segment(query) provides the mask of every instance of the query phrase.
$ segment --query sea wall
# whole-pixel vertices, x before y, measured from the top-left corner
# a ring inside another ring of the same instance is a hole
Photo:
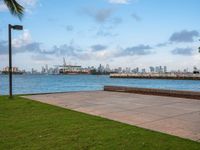
[[[169,90],[159,89],[142,88],[130,87],[114,86],[104,86],[104,91],[121,92],[132,93],[148,95],[166,96],[174,97],[185,98],[195,99],[200,100],[200,92],[186,91]]]
[[[200,74],[153,74],[149,73],[141,74],[131,74],[133,73],[127,74],[125,74],[121,73],[123,74],[110,74],[110,78],[129,78],[144,79],[167,79],[182,80],[200,80]]]

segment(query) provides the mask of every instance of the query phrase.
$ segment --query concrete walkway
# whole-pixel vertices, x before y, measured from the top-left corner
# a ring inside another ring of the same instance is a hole
[[[155,96],[143,95],[124,93],[111,92],[99,91],[94,92],[79,92],[37,95],[23,96],[25,97],[34,100],[62,107],[89,114],[95,115],[129,124],[134,125],[145,128],[170,134],[182,137],[191,139],[196,141],[200,141],[200,100],[178,98]]]

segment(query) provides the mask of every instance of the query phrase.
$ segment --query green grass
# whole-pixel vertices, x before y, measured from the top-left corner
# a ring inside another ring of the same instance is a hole
[[[29,150],[42,149],[40,150],[73,149],[77,149],[86,150],[90,149],[115,150],[117,149],[122,150],[124,149],[137,150],[200,150],[200,143],[164,134],[143,129],[132,126],[109,120],[76,112],[61,108],[28,100],[18,97],[11,100],[6,97],[0,97],[0,150],[13,150],[11,149],[21,150],[25,149]]]

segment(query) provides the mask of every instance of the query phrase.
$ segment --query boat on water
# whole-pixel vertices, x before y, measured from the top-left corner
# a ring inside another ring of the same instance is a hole
[[[59,66],[59,74],[68,75],[74,75],[85,74],[89,74],[92,72],[88,69],[85,69],[78,65],[67,65],[65,60],[63,57],[63,65],[61,66]]]
[[[85,69],[82,69],[81,66],[77,66],[67,65],[65,66],[60,66],[59,73],[62,74],[67,75],[71,75],[86,74],[90,74],[90,71]]]

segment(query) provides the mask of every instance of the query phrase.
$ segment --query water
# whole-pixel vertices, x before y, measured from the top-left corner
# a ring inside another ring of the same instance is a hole
[[[109,76],[87,75],[14,75],[13,78],[13,93],[16,94],[20,94],[41,93],[56,92],[79,91],[83,91],[102,90],[104,85],[110,85],[127,86],[134,87],[153,88],[168,89],[181,90],[200,91],[200,81],[188,80],[161,80],[155,79],[157,80],[149,79],[117,79],[109,78]],[[0,75],[0,95],[4,95],[8,94],[8,76],[6,75]]]

